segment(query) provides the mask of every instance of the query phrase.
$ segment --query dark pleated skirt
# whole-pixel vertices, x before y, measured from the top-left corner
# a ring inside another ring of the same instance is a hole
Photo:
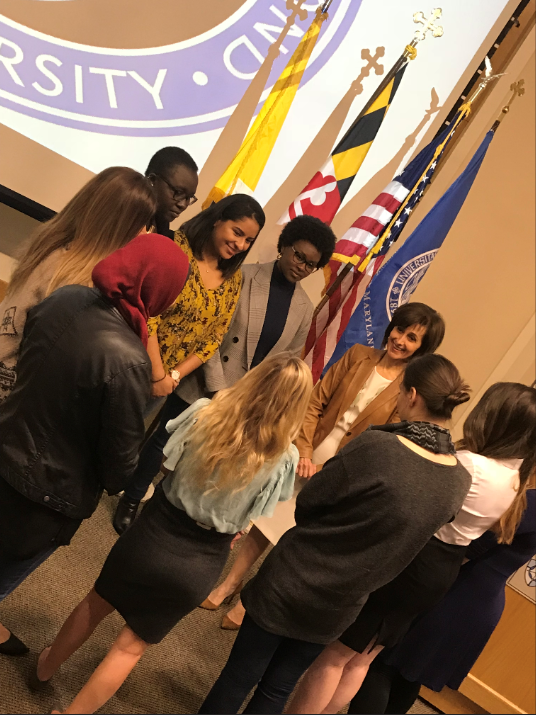
[[[402,639],[416,617],[436,604],[445,594],[456,579],[465,554],[466,548],[445,543],[433,537],[408,567],[392,581],[371,594],[356,620],[339,638],[343,644],[360,653],[364,652],[370,644],[392,647]]]
[[[433,690],[439,692],[445,685],[453,689],[458,689],[485,647],[500,619],[504,608],[506,576],[485,564],[474,561],[464,565],[456,582],[446,595],[436,606],[416,620],[402,641],[393,649],[380,656],[384,662],[396,668],[405,679],[420,683]]]
[[[227,560],[233,535],[205,529],[199,526],[183,511],[173,506],[166,498],[161,487],[155,493],[128,531],[121,536],[112,549],[95,584],[96,592],[118,611],[132,630],[144,641],[151,644],[160,642],[180,620],[194,609],[208,596],[219,577]]]

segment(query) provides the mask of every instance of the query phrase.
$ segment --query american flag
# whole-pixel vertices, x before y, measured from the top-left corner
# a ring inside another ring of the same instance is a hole
[[[389,249],[398,238],[405,226],[409,217],[421,199],[432,177],[446,147],[459,123],[465,115],[462,111],[444,132],[439,135],[416,156],[408,165],[383,191],[336,244],[335,252],[329,264],[329,279],[326,285],[327,292],[349,261],[353,266],[327,301],[313,319],[304,350],[304,359],[312,369],[314,382],[320,378],[357,305],[359,285],[366,275],[369,279],[377,273]]]

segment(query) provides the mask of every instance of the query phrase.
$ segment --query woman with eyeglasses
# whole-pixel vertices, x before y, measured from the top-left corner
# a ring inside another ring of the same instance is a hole
[[[198,184],[198,168],[193,158],[182,148],[173,146],[163,148],[156,152],[150,160],[145,175],[153,185],[157,203],[157,208],[154,220],[153,231],[174,240],[174,231],[170,228],[170,224],[191,205],[197,201],[195,194]]]
[[[277,544],[282,535],[295,525],[294,514],[297,494],[309,478],[350,441],[366,430],[369,425],[380,425],[398,422],[397,401],[406,366],[414,357],[435,352],[443,340],[445,326],[442,316],[427,305],[420,303],[410,303],[397,308],[386,330],[381,350],[358,344],[349,349],[341,359],[329,369],[324,377],[315,387],[301,431],[295,443],[300,454],[294,498],[278,505],[272,518],[259,518],[245,540],[227,579],[209,597],[202,607],[214,609],[241,590],[242,580],[249,570],[270,544]],[[222,627],[231,630],[239,629],[246,613],[240,600],[223,618]]]
[[[185,223],[175,233],[175,241],[190,260],[190,275],[179,299],[161,316],[149,321],[148,351],[152,365],[152,397],[165,399],[158,427],[141,451],[138,465],[120,500],[113,519],[114,528],[120,535],[129,527],[136,515],[140,503],[161,467],[164,447],[168,437],[165,425],[190,406],[175,391],[182,379],[197,369],[213,356],[223,340],[238,302],[242,280],[240,268],[265,222],[264,210],[253,197],[242,194],[236,194],[224,198]]]
[[[302,280],[326,265],[331,257],[336,239],[331,229],[319,219],[309,216],[300,216],[286,224],[279,238],[277,260],[262,264],[249,264],[242,267],[242,287],[239,301],[228,330],[220,347],[213,356],[203,367],[182,380],[177,392],[181,398],[190,404],[201,398],[232,386],[251,369],[267,357],[286,351],[296,357],[300,357],[309,330],[313,311],[313,304],[300,284]]]

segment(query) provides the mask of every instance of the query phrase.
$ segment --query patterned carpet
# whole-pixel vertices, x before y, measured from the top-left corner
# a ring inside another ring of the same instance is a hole
[[[33,654],[19,659],[0,656],[0,713],[47,713],[55,703],[65,708],[102,658],[122,625],[122,618],[113,613],[99,628],[85,646],[68,661],[54,679],[55,696],[31,693],[26,686],[27,676],[35,665],[35,656],[53,637],[71,610],[85,595],[92,585],[109,550],[117,537],[111,525],[111,515],[118,499],[104,497],[95,515],[83,524],[70,547],[60,549],[0,605],[0,620],[30,646]],[[181,622],[162,643],[150,649],[119,691],[100,712],[115,713],[195,713],[226,660],[234,639],[234,634],[219,628],[222,611],[212,612],[197,609]],[[420,700],[411,712],[417,713],[437,713]]]

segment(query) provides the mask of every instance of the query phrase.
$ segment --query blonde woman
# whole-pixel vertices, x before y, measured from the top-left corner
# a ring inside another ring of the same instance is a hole
[[[5,299],[0,303],[0,404],[8,397],[15,383],[19,348],[28,311],[58,288],[67,285],[91,285],[91,273],[96,264],[140,234],[151,223],[156,210],[156,199],[152,183],[140,173],[125,167],[111,167],[101,172],[89,181],[56,216],[39,228],[27,245],[12,276]]]
[[[86,641],[100,622],[116,609],[127,622],[108,654],[64,713],[91,713],[100,708],[118,689],[150,644],[159,643],[175,625],[206,598],[224,567],[234,535],[246,527],[251,518],[272,514],[277,502],[292,497],[298,453],[292,441],[298,434],[312,390],[312,379],[309,369],[300,359],[282,354],[266,359],[232,387],[222,391],[212,400],[201,399],[166,426],[171,435],[164,451],[167,460],[164,465],[171,472],[131,528],[115,543],[93,588],[71,614],[50,647],[44,650],[39,659],[36,676],[38,683],[47,682],[62,663]]]

